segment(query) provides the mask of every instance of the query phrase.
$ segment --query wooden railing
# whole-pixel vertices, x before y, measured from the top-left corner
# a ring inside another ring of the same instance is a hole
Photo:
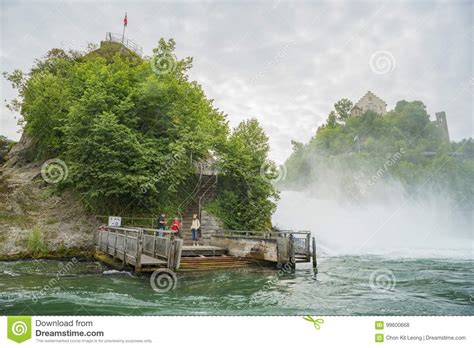
[[[182,241],[175,238],[175,231],[140,228],[106,227],[100,227],[97,232],[96,245],[98,249],[107,254],[122,261],[125,264],[133,265],[138,272],[142,267],[142,258],[144,254],[156,260],[165,262],[168,269],[175,270],[179,268],[181,255]]]

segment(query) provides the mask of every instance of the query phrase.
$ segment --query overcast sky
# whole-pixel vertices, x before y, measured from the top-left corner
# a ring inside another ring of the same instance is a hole
[[[433,119],[435,111],[446,111],[451,138],[455,140],[473,136],[472,106],[474,81],[473,72],[473,1],[330,1],[287,2],[283,1],[221,1],[213,2],[191,1],[17,1],[1,0],[1,71],[28,70],[35,59],[53,47],[82,49],[88,42],[99,43],[108,31],[121,33],[124,13],[129,12],[126,36],[143,46],[144,53],[150,55],[160,37],[176,39],[178,57],[193,56],[195,61],[190,76],[202,85],[208,97],[215,100],[215,105],[226,113],[232,127],[248,117],[257,117],[270,138],[271,157],[281,163],[291,152],[290,139],[306,142],[325,119],[334,102],[345,96],[355,102],[369,89],[386,101],[390,110],[398,100],[423,100]],[[0,134],[19,140],[17,121],[12,113],[2,106],[0,118]],[[2,80],[2,101],[15,95],[9,83]]]

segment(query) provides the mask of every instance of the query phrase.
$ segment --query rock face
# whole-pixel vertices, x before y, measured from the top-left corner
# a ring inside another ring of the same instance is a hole
[[[61,256],[70,252],[85,251],[91,250],[93,243],[93,234],[97,225],[96,220],[85,212],[76,196],[67,193],[60,196],[54,194],[54,184],[49,184],[42,179],[41,172],[42,162],[29,162],[32,143],[26,136],[22,136],[20,142],[13,147],[9,154],[9,159],[0,169],[0,259],[10,259],[16,256],[30,256],[32,245],[31,241],[33,230],[38,231],[44,244],[47,248],[46,256]]]
[[[14,145],[8,154],[8,159],[4,166],[7,168],[17,167],[21,167],[26,165],[34,160],[34,154],[33,149],[34,145],[32,139],[24,132],[21,137],[18,143]]]

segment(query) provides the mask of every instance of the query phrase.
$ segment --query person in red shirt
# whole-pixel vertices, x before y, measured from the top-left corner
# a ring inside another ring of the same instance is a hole
[[[175,236],[178,238],[181,227],[181,222],[176,216],[173,221],[171,226],[171,230],[175,232]]]

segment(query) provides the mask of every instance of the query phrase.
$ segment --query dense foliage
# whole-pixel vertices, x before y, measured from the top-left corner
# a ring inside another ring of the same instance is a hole
[[[287,177],[282,186],[289,188],[299,188],[312,186],[320,188],[334,180],[343,191],[337,193],[358,199],[363,198],[377,185],[390,181],[402,185],[408,194],[421,194],[434,191],[448,193],[460,201],[471,201],[474,196],[472,181],[474,174],[474,143],[472,139],[448,143],[444,141],[435,121],[431,121],[424,104],[419,101],[408,102],[402,101],[398,102],[395,108],[383,116],[369,111],[360,116],[349,116],[348,112],[353,105],[346,98],[335,104],[335,110],[329,114],[327,122],[319,128],[311,140],[306,145],[293,140],[294,153],[286,160]],[[333,190],[330,194],[336,194]]]
[[[224,114],[213,106],[198,83],[189,80],[187,73],[192,66],[192,58],[179,59],[174,55],[175,41],[161,39],[151,58],[142,59],[118,44],[103,42],[100,49],[81,53],[53,49],[42,59],[37,61],[28,75],[17,70],[6,76],[18,90],[19,98],[10,102],[9,107],[20,112],[23,117],[24,130],[36,141],[38,159],[60,158],[67,164],[68,178],[59,184],[60,189],[71,189],[80,194],[84,203],[93,211],[107,214],[118,213],[135,213],[155,215],[161,210],[173,213],[184,198],[195,177],[193,162],[205,158],[212,152],[222,159],[223,175],[227,184],[222,194],[243,203],[249,201],[263,205],[267,209],[257,210],[246,204],[232,204],[232,211],[228,210],[223,198],[219,198],[219,208],[223,215],[254,216],[245,227],[252,228],[262,225],[261,221],[269,221],[274,204],[270,201],[275,195],[273,187],[269,184],[254,180],[268,153],[267,139],[256,122],[250,120],[251,130],[248,134],[241,127],[231,134]],[[264,148],[257,155],[252,152],[256,146]],[[256,133],[260,136],[258,140],[248,139]]]
[[[228,228],[249,230],[253,229],[266,230],[271,228],[271,222],[270,218],[275,208],[275,203],[278,198],[278,194],[274,188],[271,179],[276,175],[274,164],[267,160],[269,150],[268,139],[256,120],[252,119],[240,123],[234,130],[227,144],[220,161],[220,165],[222,172],[222,177],[219,187],[219,197],[209,208],[215,212],[220,218],[224,220]]]

